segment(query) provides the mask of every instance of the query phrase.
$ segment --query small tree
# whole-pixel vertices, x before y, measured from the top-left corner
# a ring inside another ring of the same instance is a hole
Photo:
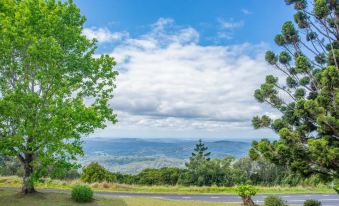
[[[241,186],[237,186],[236,189],[237,194],[241,197],[244,205],[247,206],[253,206],[255,205],[252,199],[252,196],[255,196],[257,192],[257,190],[254,186],[248,185],[239,185]]]
[[[38,0],[1,0],[0,5],[0,153],[18,158],[24,169],[22,192],[27,193],[34,193],[34,183],[47,173],[49,168],[53,168],[53,172],[60,172],[73,166],[77,156],[82,154],[81,137],[89,134],[98,128],[104,128],[106,122],[116,123],[116,117],[109,105],[114,87],[114,83],[117,72],[112,69],[115,63],[112,57],[104,55],[97,58],[93,58],[96,48],[96,41],[88,40],[82,33],[85,17],[80,15],[80,11],[72,1]]]

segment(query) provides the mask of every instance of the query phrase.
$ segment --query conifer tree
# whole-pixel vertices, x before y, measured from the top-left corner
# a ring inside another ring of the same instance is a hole
[[[296,11],[294,22],[288,21],[283,24],[281,32],[274,39],[275,43],[283,49],[278,55],[272,51],[266,52],[265,59],[271,66],[280,72],[280,76],[267,75],[265,83],[259,89],[255,90],[254,95],[257,101],[268,104],[281,114],[279,118],[274,119],[266,115],[254,117],[252,121],[254,128],[270,128],[278,134],[281,139],[274,141],[264,139],[258,142],[254,141],[249,155],[254,159],[263,157],[274,163],[289,166],[292,170],[301,174],[305,177],[316,175],[326,181],[332,181],[339,178],[339,73],[338,65],[339,61],[339,4],[337,0],[316,0],[312,1],[300,0],[284,0],[289,5],[293,5]]]

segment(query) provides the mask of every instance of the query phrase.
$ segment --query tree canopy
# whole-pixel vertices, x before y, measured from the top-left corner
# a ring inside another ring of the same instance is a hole
[[[82,33],[85,17],[80,14],[80,10],[72,1],[38,0],[1,0],[0,5],[0,153],[18,158],[24,168],[23,189],[25,193],[34,192],[34,183],[47,172],[48,168],[53,167],[56,172],[72,167],[77,155],[82,155],[81,137],[89,134],[98,128],[104,128],[107,121],[116,123],[116,116],[109,104],[115,84],[115,78],[118,73],[112,69],[115,64],[114,59],[106,55],[94,58],[96,47],[96,41],[87,39]]]
[[[254,117],[252,121],[254,128],[270,128],[278,134],[281,139],[273,141],[266,139],[254,142],[250,151],[250,156],[255,159],[260,157],[264,157],[274,163],[288,166],[294,171],[306,176],[317,175],[326,181],[331,181],[339,178],[339,120],[338,116],[339,94],[339,72],[338,68],[339,58],[339,5],[336,0],[316,0],[312,2],[304,0],[286,0],[287,5],[293,5],[295,9],[294,22],[288,21],[282,25],[281,33],[274,38],[275,43],[283,49],[279,54],[270,51],[266,52],[265,59],[274,68],[280,72],[279,76],[268,75],[265,82],[255,91],[254,95],[257,101],[268,104],[274,108],[281,114],[279,118],[272,118],[266,115]]]

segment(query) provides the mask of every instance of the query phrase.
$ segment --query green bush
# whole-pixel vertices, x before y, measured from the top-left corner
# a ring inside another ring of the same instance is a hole
[[[265,198],[264,202],[264,206],[287,206],[286,202],[282,199],[280,197],[274,196],[269,196]]]
[[[82,181],[89,183],[97,182],[101,182],[106,181],[111,182],[111,173],[99,164],[97,162],[93,162],[83,168],[83,171],[80,177]]]
[[[310,200],[306,200],[303,205],[306,206],[321,206],[322,205],[320,201],[312,199],[308,199]]]
[[[73,200],[77,202],[88,202],[92,201],[93,197],[93,192],[91,188],[87,186],[83,185],[78,185],[74,187],[73,187],[71,195]]]

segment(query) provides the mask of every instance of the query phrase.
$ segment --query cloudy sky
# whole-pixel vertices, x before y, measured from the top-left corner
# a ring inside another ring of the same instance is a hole
[[[264,105],[257,103],[253,97],[253,92],[272,70],[264,61],[263,54],[268,49],[277,50],[272,39],[281,29],[281,24],[292,17],[292,9],[284,5],[284,0],[240,0],[236,1],[214,0],[143,0],[102,0],[98,1],[84,0],[76,1],[87,21],[86,26],[83,32],[89,38],[96,38],[98,42],[98,54],[108,54],[114,57],[117,63],[116,69],[120,74],[117,80],[117,88],[111,104],[118,116],[119,122],[115,125],[109,125],[106,129],[97,131],[91,137],[185,138],[236,139],[245,139],[266,137],[271,138],[274,134],[266,130],[254,130],[251,126],[251,120],[254,115],[264,114],[277,115],[275,111]]]

